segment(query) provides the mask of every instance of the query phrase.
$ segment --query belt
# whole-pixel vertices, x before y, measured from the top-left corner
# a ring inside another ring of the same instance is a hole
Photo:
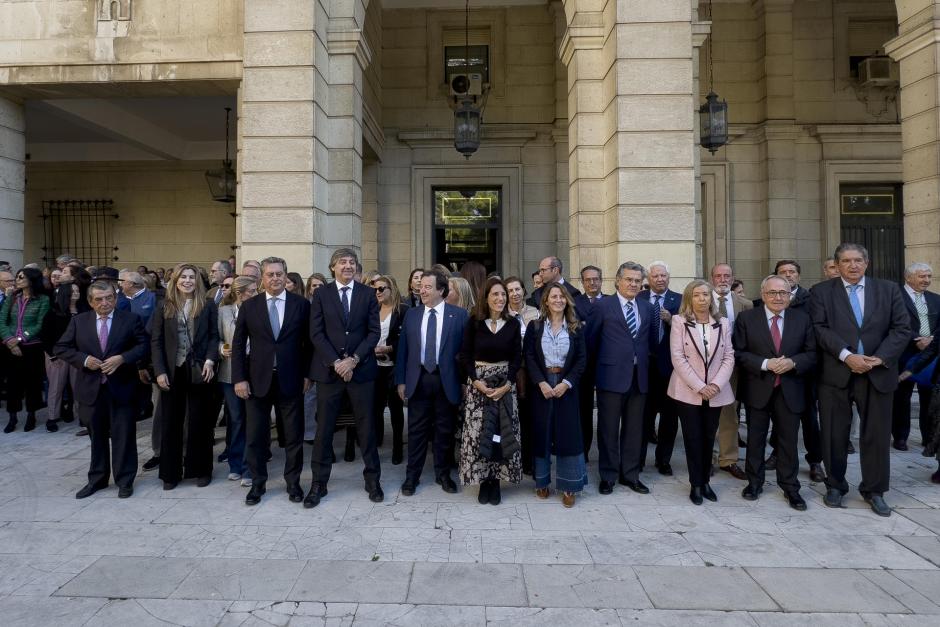
[[[554,374],[558,374],[562,373],[563,369],[560,367],[547,367],[546,370],[549,373]]]

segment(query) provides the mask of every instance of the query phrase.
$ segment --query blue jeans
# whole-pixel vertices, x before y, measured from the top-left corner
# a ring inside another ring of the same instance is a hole
[[[226,429],[226,438],[228,454],[228,460],[230,473],[234,473],[244,476],[246,471],[245,460],[246,437],[245,424],[245,401],[237,397],[234,390],[234,385],[230,383],[221,383],[225,401],[229,414],[229,418]]]

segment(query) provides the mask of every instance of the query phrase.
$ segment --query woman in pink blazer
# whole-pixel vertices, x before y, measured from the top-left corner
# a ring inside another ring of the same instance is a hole
[[[720,319],[712,296],[713,288],[706,280],[693,280],[685,288],[679,310],[671,324],[670,347],[674,369],[667,388],[667,395],[676,401],[676,409],[681,422],[691,488],[690,499],[695,505],[701,505],[704,498],[714,502],[718,497],[709,485],[712,451],[722,406],[735,402],[734,392],[731,388],[730,381],[735,362],[728,319]]]

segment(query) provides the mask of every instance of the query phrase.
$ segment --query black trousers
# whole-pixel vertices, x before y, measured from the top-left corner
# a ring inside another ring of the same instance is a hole
[[[429,373],[422,369],[417,386],[412,396],[408,401],[408,457],[406,478],[416,482],[420,479],[425,462],[429,443],[432,443],[435,478],[448,473],[453,456],[454,434],[457,412],[457,407],[449,402],[444,391],[439,372]]]
[[[818,395],[815,384],[808,384],[806,395],[807,410],[800,414],[799,419],[802,430],[804,447],[806,449],[805,460],[810,464],[823,463],[820,427],[817,407]],[[776,424],[772,423],[769,442],[772,451],[776,454],[777,444]]]
[[[280,390],[278,374],[274,371],[268,393],[263,396],[252,395],[246,401],[246,442],[245,461],[253,480],[253,485],[264,485],[268,478],[267,462],[270,451],[271,439],[270,419],[272,408],[276,407],[282,416],[285,445],[285,455],[284,478],[288,486],[298,484],[303,467],[303,438],[304,428],[303,397],[302,393],[291,396],[283,395]]]
[[[311,466],[313,482],[328,483],[330,477],[332,464],[332,448],[335,425],[341,410],[344,395],[348,394],[351,403],[356,424],[357,438],[364,464],[363,475],[368,486],[378,482],[380,477],[380,464],[373,425],[374,380],[360,383],[351,382],[327,383],[317,382],[317,430],[313,447]]]
[[[772,422],[777,441],[776,453],[777,457],[776,475],[778,485],[786,493],[799,491],[800,487],[798,476],[799,465],[798,452],[798,434],[801,416],[794,413],[787,407],[781,387],[775,388],[767,405],[762,408],[748,407],[748,419],[746,461],[745,469],[750,485],[758,487],[764,485],[765,473],[765,449],[769,427]]]
[[[111,395],[107,385],[102,384],[94,405],[77,404],[80,421],[88,427],[91,444],[91,459],[88,474],[88,483],[100,487],[106,486],[113,471],[114,483],[120,487],[131,487],[136,476],[138,463],[136,441],[136,403],[117,403]]]
[[[613,483],[621,475],[629,481],[635,481],[639,479],[643,433],[643,414],[646,395],[638,391],[636,369],[629,391],[623,394],[597,389],[598,408],[597,429],[597,440],[599,455],[599,469],[601,479]]]
[[[404,413],[403,404],[394,385],[394,367],[380,366],[375,382],[374,403],[374,425],[376,436],[376,446],[382,446],[384,439],[385,422],[384,417],[384,410],[387,405],[390,411],[390,418],[393,435],[393,446],[401,446],[403,442],[404,422]]]
[[[906,441],[910,435],[911,425],[911,399],[915,386],[918,393],[920,406],[919,417],[921,440],[925,446],[932,436],[932,426],[928,410],[932,397],[932,386],[917,385],[914,381],[909,379],[900,383],[894,394],[893,401],[892,426],[892,436],[894,440]]]
[[[676,412],[674,401],[666,393],[670,376],[662,374],[656,366],[652,365],[649,372],[648,392],[644,412],[644,433],[641,456],[642,464],[646,462],[648,445],[655,432],[658,440],[655,450],[655,462],[657,466],[670,463],[678,431],[678,416]],[[657,432],[656,427],[656,418],[659,414],[659,427]]]
[[[579,403],[581,430],[584,448],[585,462],[589,457],[589,452],[593,442],[594,436],[595,385],[596,372],[592,366],[587,366],[578,384]],[[538,393],[538,388],[534,387],[534,393]]]
[[[852,402],[856,405],[860,417],[859,430],[859,449],[862,477],[858,491],[881,495],[889,489],[892,393],[882,393],[872,386],[867,375],[852,374],[847,388],[839,388],[823,384],[819,386],[820,413],[823,459],[827,473],[827,487],[840,490],[844,494],[848,492],[848,484],[845,478],[847,463],[847,451],[852,421]]]
[[[712,407],[704,399],[702,405],[694,405],[675,400],[675,405],[682,427],[682,432],[690,483],[691,487],[703,487],[709,483],[712,463],[712,452],[718,427],[722,406]]]
[[[164,482],[177,483],[182,479],[212,476],[215,417],[209,415],[209,401],[213,384],[192,384],[189,365],[176,368],[169,391],[161,391],[161,410],[163,414],[159,478]]]
[[[8,413],[15,413],[23,410],[23,402],[25,397],[25,407],[27,412],[37,412],[43,407],[43,384],[45,377],[45,358],[43,349],[41,344],[31,344],[29,345],[19,345],[23,356],[17,357],[12,355],[7,348],[1,349],[6,351],[7,373],[7,391],[6,404]]]

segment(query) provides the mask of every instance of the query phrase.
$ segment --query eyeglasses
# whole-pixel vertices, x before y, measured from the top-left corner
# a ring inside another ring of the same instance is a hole
[[[222,286],[223,289],[230,289],[232,285],[232,283],[223,283]]]
[[[790,295],[790,291],[768,291],[764,293],[769,297],[772,298],[784,298]]]
[[[383,286],[379,286],[381,287],[376,287],[375,289],[378,294],[382,294],[387,290],[390,288]]]
[[[538,273],[540,274],[544,273],[549,272],[554,268],[550,267],[547,267],[549,268],[540,268],[538,269]]]

